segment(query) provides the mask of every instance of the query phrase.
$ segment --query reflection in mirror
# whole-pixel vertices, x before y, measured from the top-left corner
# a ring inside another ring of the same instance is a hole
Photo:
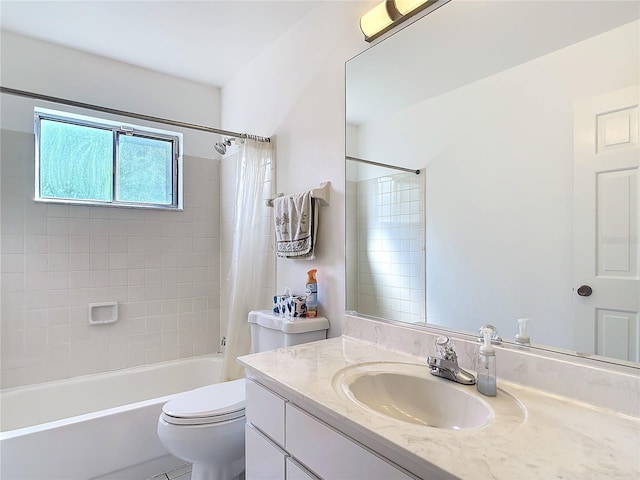
[[[397,266],[390,267],[397,237],[409,238],[394,228],[413,230],[418,223],[401,226],[391,219],[391,205],[393,179],[399,172],[377,171],[347,161],[347,309],[382,318],[419,323],[475,334],[482,324],[495,324],[501,337],[512,340],[518,332],[518,318],[531,317],[528,327],[532,345],[598,355],[615,361],[640,362],[639,188],[638,114],[640,74],[640,3],[624,1],[581,2],[475,1],[457,0],[446,5],[347,62],[347,155],[423,171],[413,178],[425,188],[420,195],[425,252],[410,251]],[[591,287],[592,295],[581,295],[583,285]],[[411,301],[426,299],[419,307]]]
[[[397,168],[376,166],[348,157],[346,192],[348,200],[347,224],[349,244],[347,258],[355,262],[347,269],[348,299],[349,308],[364,314],[399,321],[425,323],[425,279],[424,256],[425,226],[424,203],[424,176],[414,171],[404,172]]]

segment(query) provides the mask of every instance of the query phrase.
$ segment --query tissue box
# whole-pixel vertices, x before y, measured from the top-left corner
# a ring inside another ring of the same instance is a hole
[[[273,312],[281,315],[293,317],[306,317],[307,310],[306,303],[306,295],[293,295],[287,287],[284,294],[280,295],[274,295],[273,300]]]

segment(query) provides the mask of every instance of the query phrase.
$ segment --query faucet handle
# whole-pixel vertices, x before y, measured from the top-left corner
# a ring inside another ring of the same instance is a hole
[[[499,344],[502,342],[502,338],[498,335],[497,329],[494,325],[488,324],[480,327],[478,340],[479,342],[483,342],[484,341],[483,332],[484,329],[489,329],[492,331],[491,336],[491,343],[494,344]]]
[[[454,346],[452,342],[448,336],[440,336],[436,338],[435,343],[437,350],[439,354],[442,358],[450,361],[457,362],[457,355],[455,351]]]

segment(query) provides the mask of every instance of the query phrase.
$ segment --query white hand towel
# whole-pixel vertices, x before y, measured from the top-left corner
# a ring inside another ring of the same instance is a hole
[[[282,197],[278,197],[273,200],[276,237],[276,252],[278,257],[302,259],[315,259],[314,253],[317,225],[317,209],[311,191]]]

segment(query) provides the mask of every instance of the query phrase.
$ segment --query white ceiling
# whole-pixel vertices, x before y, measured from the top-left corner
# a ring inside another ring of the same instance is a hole
[[[261,0],[94,0],[39,0],[0,0],[0,26],[4,30],[59,44],[146,68],[215,86],[223,86],[235,73],[313,9],[318,2],[313,0],[287,0],[283,1]]]

